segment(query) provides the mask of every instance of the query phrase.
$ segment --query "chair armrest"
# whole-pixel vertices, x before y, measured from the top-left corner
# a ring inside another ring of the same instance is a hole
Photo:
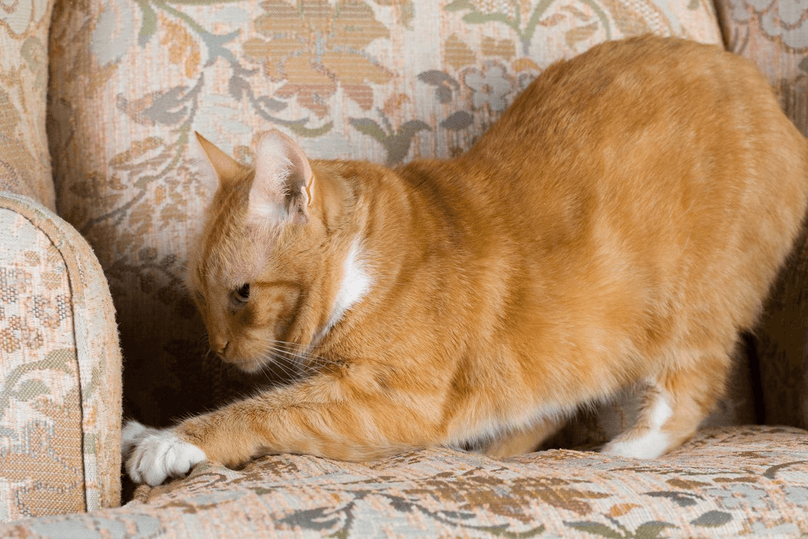
[[[113,307],[106,281],[92,249],[76,230],[38,202],[16,194],[0,193],[0,519],[9,521],[27,517],[92,510],[120,504],[121,357]]]

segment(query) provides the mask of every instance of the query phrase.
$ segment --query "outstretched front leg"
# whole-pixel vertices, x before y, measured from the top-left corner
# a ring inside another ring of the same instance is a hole
[[[184,476],[191,467],[206,459],[230,467],[235,467],[258,455],[284,452],[315,455],[343,460],[361,460],[383,457],[409,449],[442,443],[440,424],[440,402],[429,402],[430,396],[411,397],[380,390],[362,391],[338,378],[320,375],[293,385],[268,391],[252,398],[237,402],[213,412],[191,418],[170,429],[159,430],[147,428],[135,422],[128,423],[124,429],[123,452],[128,472],[135,482],[158,485],[168,477]]]

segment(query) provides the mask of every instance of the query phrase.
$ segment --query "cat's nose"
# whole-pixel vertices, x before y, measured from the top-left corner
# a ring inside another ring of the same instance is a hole
[[[212,337],[210,344],[211,349],[218,355],[224,356],[229,345],[229,341],[222,339],[213,339]]]

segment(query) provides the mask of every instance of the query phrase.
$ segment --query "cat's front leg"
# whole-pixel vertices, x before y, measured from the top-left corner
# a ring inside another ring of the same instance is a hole
[[[179,438],[173,429],[157,429],[146,427],[136,421],[129,421],[124,427],[122,433],[122,454],[125,461],[127,472],[136,483],[146,483],[152,486],[159,485],[169,477],[181,477],[187,474],[193,466],[205,460],[206,456],[203,450],[192,444]]]
[[[425,395],[420,399],[386,390],[380,391],[368,390],[361,378],[362,389],[353,383],[340,378],[316,377],[311,380],[265,392],[245,400],[235,402],[218,410],[187,419],[172,429],[161,430],[132,427],[127,439],[133,448],[127,462],[127,469],[134,481],[158,484],[168,477],[182,475],[192,466],[204,459],[231,467],[236,467],[257,456],[270,453],[293,453],[356,461],[383,457],[409,449],[442,443],[440,423],[441,411],[440,398]]]

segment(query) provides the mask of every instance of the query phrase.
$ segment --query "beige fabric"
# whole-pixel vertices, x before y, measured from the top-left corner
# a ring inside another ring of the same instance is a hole
[[[89,0],[58,5],[52,28],[49,130],[61,213],[85,235],[96,250],[107,275],[118,312],[127,367],[124,376],[124,413],[152,425],[165,425],[174,418],[206,409],[245,391],[252,382],[227,372],[207,351],[202,324],[182,284],[181,274],[192,230],[208,195],[198,178],[189,141],[194,129],[247,162],[254,133],[275,126],[293,137],[314,157],[354,157],[393,164],[421,156],[446,157],[465,150],[500,114],[524,86],[555,60],[574,55],[601,41],[646,32],[681,35],[708,42],[721,41],[716,21],[709,2],[671,2],[660,0],[526,0],[518,3],[468,0],[338,0],[329,2],[312,0],[140,2],[121,0]]]
[[[10,194],[0,195],[0,520],[7,521],[26,517],[91,510],[120,504],[121,363],[112,304],[103,274],[88,244],[67,224],[34,200]]]
[[[0,2],[0,95],[0,191],[10,191],[35,198],[51,209],[55,209],[54,194],[45,128],[48,63],[47,43],[53,0],[19,0]]]
[[[808,236],[804,230],[788,265],[773,290],[757,336],[765,419],[767,423],[808,427],[808,299],[804,296],[808,282]],[[720,13],[725,39],[730,49],[750,59],[758,65],[778,92],[785,111],[803,133],[808,135],[808,4],[791,0],[718,0],[717,5]]]
[[[610,458],[596,453],[556,450],[500,461],[451,450],[435,450],[410,453],[371,463],[347,463],[305,456],[285,455],[260,458],[238,471],[205,464],[196,467],[188,478],[155,488],[139,487],[134,501],[119,509],[86,514],[44,518],[15,525],[0,526],[0,537],[56,536],[67,537],[139,536],[148,537],[554,537],[721,537],[760,536],[797,537],[808,533],[808,431],[768,427],[734,427],[705,430],[686,446],[655,462]]]

